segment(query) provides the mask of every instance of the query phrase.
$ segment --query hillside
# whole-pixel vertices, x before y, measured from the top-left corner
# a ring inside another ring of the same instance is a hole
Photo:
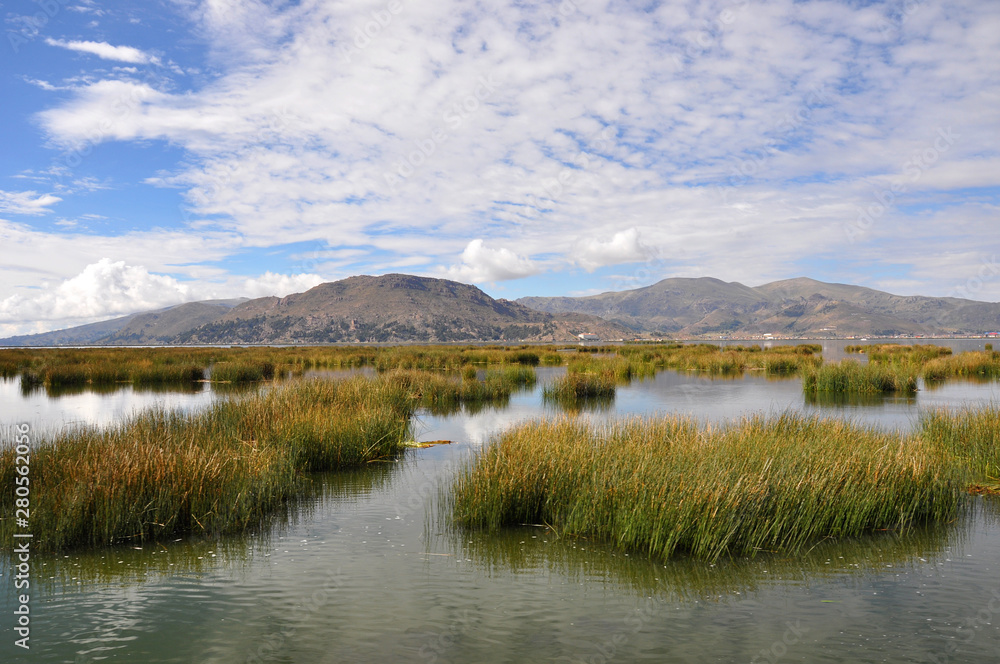
[[[627,328],[581,313],[551,314],[537,311],[514,302],[494,299],[476,287],[452,281],[397,274],[376,277],[359,276],[319,285],[305,292],[282,297],[194,302],[55,332],[0,340],[2,344],[33,346],[66,345],[271,344],[307,344],[341,342],[373,342],[532,341],[569,341],[582,332],[592,332],[606,339],[617,339],[630,334]]]
[[[586,315],[555,315],[537,311],[511,301],[493,299],[477,287],[452,281],[397,274],[376,277],[359,276],[319,285],[305,292],[280,298],[270,297],[252,300],[234,308],[213,321],[175,337],[174,343],[285,343],[511,341],[564,341],[581,332],[593,332],[605,338],[619,338],[629,331],[621,327]]]
[[[120,318],[39,334],[15,336],[0,340],[3,345],[12,346],[128,345],[161,344],[181,333],[217,318],[234,306],[246,301],[247,297],[227,300],[215,300],[187,303],[148,312],[131,314]]]
[[[358,276],[319,285],[307,291],[283,297],[194,302],[59,331],[0,340],[5,345],[310,344],[340,342],[426,343],[476,341],[570,341],[580,332],[592,332],[604,339],[619,339],[641,334],[678,337],[774,335],[800,337],[978,334],[1000,331],[1000,304],[949,298],[899,296],[863,287],[826,283],[804,278],[779,281],[755,287],[711,278],[667,279],[647,287],[586,297],[528,297],[513,301],[493,298],[474,286],[452,281],[398,274],[379,276]]]
[[[1000,330],[1000,304],[959,299],[895,295],[863,287],[826,283],[804,278],[779,281],[755,287],[708,278],[692,279],[667,279],[644,288],[577,298],[559,297],[525,297],[517,301],[538,310],[556,313],[579,312],[594,315],[625,325],[638,332],[678,336],[775,334],[785,336],[873,336],[963,334],[979,334]]]

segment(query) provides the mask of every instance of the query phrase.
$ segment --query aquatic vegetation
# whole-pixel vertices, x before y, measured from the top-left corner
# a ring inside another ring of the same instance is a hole
[[[610,397],[615,395],[617,382],[613,374],[597,372],[568,372],[546,385],[543,391],[543,399],[570,404],[580,399]]]
[[[275,374],[275,366],[273,362],[265,361],[238,361],[234,362],[218,362],[212,365],[211,372],[211,381],[226,382],[256,382],[274,379]]]
[[[217,534],[243,532],[260,524],[272,511],[300,496],[310,481],[306,473],[351,467],[400,454],[414,404],[410,396],[392,381],[359,379],[340,381],[303,381],[217,403],[193,415],[160,410],[144,413],[112,427],[76,429],[37,441],[31,457],[33,545],[41,549],[60,549],[77,546],[103,546],[123,542],[142,542],[183,533]],[[14,486],[14,449],[0,451],[0,479]],[[13,510],[13,492],[4,492],[0,506],[6,513]],[[9,535],[14,522],[0,520],[0,534]]]
[[[951,412],[940,409],[923,415],[920,424],[920,435],[942,446],[954,457],[960,460],[969,470],[975,481],[990,480],[994,482],[1000,480],[1000,408],[993,406]]]
[[[987,350],[964,352],[957,355],[937,358],[928,361],[923,367],[923,375],[926,380],[941,380],[951,378],[982,378],[993,379],[1000,378],[1000,352]]]
[[[620,353],[634,357],[657,368],[702,372],[717,375],[738,375],[748,371],[761,371],[766,375],[784,376],[793,375],[805,369],[818,366],[823,362],[819,354],[822,350],[821,346],[813,344],[802,344],[794,346],[777,346],[765,349],[758,345],[721,347],[713,344],[669,344],[658,346],[640,346],[628,347]]]
[[[904,345],[892,343],[886,344],[854,345],[845,346],[844,352],[866,354],[871,362],[885,363],[904,362],[922,364],[933,359],[952,355],[953,350],[948,347],[929,344],[920,344]]]
[[[876,394],[890,392],[898,392],[911,393],[917,390],[917,368],[911,365],[894,364],[888,365],[871,363],[863,364],[850,360],[844,360],[837,363],[832,363],[808,369],[802,375],[803,388],[806,393],[821,392],[843,392],[859,394]]]
[[[786,415],[773,419],[753,417],[721,429],[702,429],[692,420],[676,417],[625,420],[598,427],[569,419],[524,424],[500,434],[459,474],[450,496],[455,521],[459,526],[495,530],[509,525],[545,523],[561,534],[593,538],[663,559],[682,552],[713,560],[725,554],[751,555],[760,550],[800,551],[826,537],[848,537],[883,529],[905,530],[916,524],[949,519],[958,511],[965,475],[940,447],[926,440],[883,433],[841,422]]]

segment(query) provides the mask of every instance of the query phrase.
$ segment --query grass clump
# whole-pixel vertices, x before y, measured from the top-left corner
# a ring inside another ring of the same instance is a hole
[[[971,378],[994,379],[1000,378],[1000,352],[987,350],[964,352],[953,356],[941,357],[928,361],[923,367],[923,375],[926,380],[942,380],[950,378]]]
[[[211,369],[211,381],[236,383],[249,382],[259,382],[273,379],[275,375],[275,366],[273,362],[265,361],[238,361],[234,362],[220,362],[213,365]]]
[[[917,391],[917,369],[909,365],[860,364],[851,360],[845,360],[838,363],[833,363],[811,368],[802,374],[803,388],[806,393],[826,392],[831,393],[875,394],[891,392],[913,393]]]
[[[773,420],[757,416],[720,430],[702,429],[691,420],[677,417],[621,421],[596,427],[574,420],[544,421],[522,425],[497,436],[459,475],[451,493],[453,516],[461,526],[494,530],[516,524],[546,523],[564,534],[600,539],[662,560],[680,552],[711,560],[725,554],[751,555],[761,550],[800,551],[826,537],[851,537],[881,529],[904,530],[915,524],[950,519],[958,509],[963,479],[961,470],[933,443],[838,422],[786,414]]]
[[[543,399],[559,402],[571,402],[582,399],[614,397],[616,392],[616,380],[612,374],[605,373],[568,372],[546,385],[543,391]]]
[[[923,415],[920,424],[920,432],[922,436],[941,446],[967,467],[976,481],[1000,482],[1000,407],[992,406],[983,408],[967,409],[954,413],[943,410],[936,410]]]
[[[36,441],[31,458],[31,479],[33,546],[47,550],[141,542],[193,532],[215,535],[245,531],[258,525],[274,511],[300,495],[310,483],[307,473],[350,467],[401,453],[413,404],[408,395],[392,382],[359,378],[345,381],[304,381],[240,398],[218,402],[196,414],[161,411],[146,412],[116,426],[73,430]],[[0,451],[0,480],[14,486],[15,450]],[[0,508],[12,515],[14,492],[3,492]],[[13,520],[0,520],[0,534],[11,535]]]

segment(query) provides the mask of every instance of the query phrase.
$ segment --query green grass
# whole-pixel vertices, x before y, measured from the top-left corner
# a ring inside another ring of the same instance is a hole
[[[803,390],[807,393],[827,392],[831,393],[876,394],[892,392],[912,393],[917,391],[917,373],[919,369],[911,365],[894,364],[888,365],[871,363],[863,364],[850,360],[844,360],[838,363],[832,363],[809,369],[802,374]]]
[[[789,376],[821,364],[822,360],[819,354],[823,347],[813,344],[802,344],[795,346],[777,346],[765,349],[758,345],[721,347],[713,344],[682,344],[625,347],[620,353],[660,368],[706,373],[714,375],[739,375],[748,371],[762,371],[765,375],[780,376]]]
[[[933,359],[924,364],[922,369],[925,380],[942,380],[952,378],[972,378],[995,379],[1000,378],[1000,352],[988,350],[984,351],[976,351],[964,352],[957,355]]]
[[[234,362],[216,362],[211,369],[211,381],[216,382],[228,382],[232,383],[251,382],[257,382],[274,379],[275,373],[275,366],[273,362],[263,361],[238,361]]]
[[[210,373],[213,381],[223,383],[260,382],[289,374],[300,375],[310,369],[335,369],[373,367],[382,372],[398,369],[458,371],[469,367],[496,368],[515,366],[529,369],[540,364],[559,365],[564,358],[549,349],[520,346],[407,346],[403,347],[360,347],[146,348],[99,347],[80,349],[45,348],[0,350],[0,379],[20,376],[22,388],[27,391],[41,387],[53,390],[82,386],[92,387],[105,386],[179,384],[203,380]]]
[[[570,403],[582,399],[615,397],[617,382],[612,374],[595,372],[594,373],[568,372],[549,383],[543,390],[543,398],[555,402]]]
[[[969,469],[974,481],[1000,481],[1000,407],[992,406],[982,408],[966,409],[953,413],[942,410],[937,410],[923,415],[920,427],[922,436],[944,447],[950,455],[960,460]]]
[[[786,415],[771,420],[756,416],[722,429],[704,429],[687,419],[674,417],[621,421],[595,428],[576,420],[545,421],[521,425],[501,434],[460,473],[451,492],[452,515],[460,526],[494,530],[517,524],[546,523],[562,534],[598,539],[663,560],[681,552],[712,560],[726,554],[751,555],[760,550],[801,551],[826,537],[850,537],[883,529],[904,530],[916,524],[951,519],[958,510],[966,475],[938,446],[925,439],[888,434],[840,422]]]
[[[309,484],[308,473],[350,467],[400,454],[414,403],[409,395],[393,381],[357,379],[342,381],[304,381],[221,402],[195,414],[159,411],[145,413],[106,429],[84,428],[37,440],[31,456],[31,522],[36,548],[54,550],[80,546],[102,546],[125,542],[137,543],[193,532],[214,535],[246,531],[260,524],[271,512],[299,496]],[[0,451],[0,481],[14,487],[15,450]],[[13,491],[3,492],[0,504],[4,514],[13,515]],[[0,534],[7,538],[14,529],[11,518],[0,521]]]
[[[891,343],[887,344],[853,345],[845,345],[845,352],[867,354],[870,360],[878,363],[903,362],[922,364],[932,359],[952,355],[953,350],[948,347],[929,344],[919,344],[905,345]]]

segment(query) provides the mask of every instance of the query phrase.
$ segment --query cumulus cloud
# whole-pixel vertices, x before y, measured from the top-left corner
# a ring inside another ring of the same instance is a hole
[[[35,191],[9,192],[0,190],[0,213],[23,215],[40,215],[50,212],[49,208],[63,199],[51,194],[39,194]]]
[[[105,258],[86,267],[80,274],[64,281],[54,288],[31,298],[19,294],[11,296],[0,302],[0,322],[10,323],[46,320],[62,320],[93,319],[174,305],[186,301],[189,296],[189,288],[170,276],[150,274],[144,267],[127,265],[124,261],[115,261]]]
[[[598,238],[584,239],[579,242],[575,253],[576,261],[587,270],[591,271],[601,266],[629,263],[644,260],[652,255],[652,249],[642,242],[638,229],[633,227],[616,233],[610,240],[605,241]]]
[[[496,249],[485,246],[483,239],[475,239],[468,244],[462,254],[462,264],[449,267],[446,272],[448,278],[471,283],[479,283],[512,280],[540,273],[540,267],[528,258],[523,257],[504,247]]]
[[[168,275],[151,273],[144,267],[103,258],[97,262],[86,266],[78,275],[64,280],[56,286],[31,295],[15,294],[0,301],[0,327],[8,334],[45,331],[149,310],[153,310],[196,300],[241,297],[281,296],[306,290],[322,282],[322,278],[314,274],[285,275],[268,272],[256,278],[245,279],[232,277],[222,282],[202,281],[182,282]]]
[[[136,48],[128,46],[115,46],[105,42],[83,41],[67,41],[50,38],[46,38],[46,43],[52,46],[95,55],[101,59],[138,64],[158,63],[158,59]]]

